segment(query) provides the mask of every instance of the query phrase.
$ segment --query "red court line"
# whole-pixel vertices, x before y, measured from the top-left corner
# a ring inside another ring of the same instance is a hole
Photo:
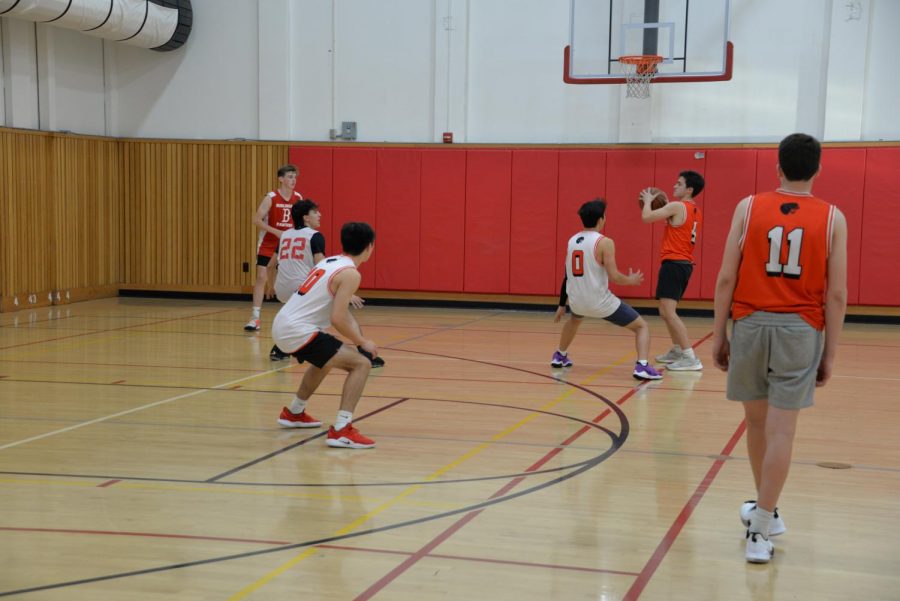
[[[0,531],[98,535],[177,539],[260,544],[279,546],[293,544],[289,541],[192,535],[122,531],[79,530],[71,529],[0,527]],[[598,573],[608,573],[632,576],[638,576],[636,572],[626,572],[587,567],[527,562],[444,554],[435,554],[431,557],[469,562],[514,565],[529,567]],[[411,552],[394,550],[373,548],[323,544],[315,547],[322,549],[410,556]]]
[[[745,431],[746,423],[743,419],[720,454],[724,458],[715,460],[705,476],[679,514],[627,593],[623,598],[623,601],[633,601],[637,599],[661,563],[687,521],[706,492]]]
[[[372,598],[399,576],[428,555],[433,550],[479,515],[485,509],[483,508],[466,514],[441,533],[356,597],[354,601],[364,601]],[[591,429],[584,426],[557,447],[550,451],[524,471],[535,471],[560,452],[568,445]],[[525,476],[519,476],[508,483],[489,498],[493,499],[504,495],[524,480]],[[615,403],[620,405],[642,388],[646,384],[641,384],[634,387],[619,399]],[[597,424],[612,412],[607,409],[591,421]]]
[[[637,576],[637,573],[586,567],[516,561],[487,558],[480,558],[446,554],[430,554],[429,557],[436,558],[483,563],[489,563],[530,567],[597,573],[606,573],[633,576]],[[410,555],[410,552],[360,547],[355,547],[324,544],[316,548],[339,550],[360,551],[384,554],[405,555]]]
[[[111,382],[109,383],[112,385],[122,384],[123,383],[127,381],[123,379],[121,380],[119,380]]]
[[[110,486],[119,482],[121,482],[121,480],[117,479],[112,479],[98,485],[96,486],[99,487],[106,487]]]
[[[407,559],[356,597],[354,601],[364,601],[371,598],[424,557],[429,555],[430,551],[438,546],[480,514],[485,509],[479,509],[465,515]],[[558,447],[554,448],[525,471],[534,471],[544,464],[570,444],[590,429],[586,425],[571,436]],[[492,499],[505,494],[525,479],[523,475],[508,483],[496,493],[490,497]],[[639,390],[647,384],[646,382],[632,388],[615,403],[621,405]],[[591,421],[597,424],[611,413],[608,408]],[[694,349],[712,336],[712,331],[692,345]]]
[[[11,345],[0,347],[0,350],[23,347],[38,344],[42,344],[67,339],[124,330],[139,327],[143,327],[198,317],[233,311],[233,309],[227,310],[220,310],[175,318],[167,319],[148,323],[136,324],[101,330],[97,330],[64,336]]]

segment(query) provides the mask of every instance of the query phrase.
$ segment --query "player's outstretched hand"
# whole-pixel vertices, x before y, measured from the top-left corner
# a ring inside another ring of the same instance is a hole
[[[264,293],[264,299],[270,299],[274,298],[276,294],[274,287],[271,283],[267,281],[265,286]]]
[[[559,307],[558,307],[555,313],[554,319],[554,323],[558,323],[566,313],[566,308],[565,306],[561,306]]]
[[[715,366],[723,371],[727,371],[730,357],[730,343],[727,337],[714,337],[712,344],[712,352]]]
[[[627,277],[629,278],[629,285],[637,286],[642,283],[644,278],[643,274],[640,270],[634,271],[629,267],[629,272]]]
[[[365,301],[361,298],[355,295],[351,295],[350,304],[353,308],[360,309],[364,307]]]

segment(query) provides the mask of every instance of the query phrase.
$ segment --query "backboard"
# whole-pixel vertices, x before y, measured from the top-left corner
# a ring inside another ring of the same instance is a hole
[[[611,84],[626,83],[618,57],[632,55],[659,55],[664,58],[652,83],[731,80],[734,46],[728,41],[730,0],[570,0],[570,44],[564,49],[564,82],[571,84]]]

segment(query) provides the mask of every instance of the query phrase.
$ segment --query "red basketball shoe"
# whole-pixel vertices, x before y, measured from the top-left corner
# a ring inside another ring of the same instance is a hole
[[[292,413],[287,407],[283,407],[282,411],[277,421],[280,426],[291,428],[307,428],[320,427],[322,422],[314,418],[304,410],[304,411],[298,414]]]
[[[359,449],[373,448],[376,442],[364,436],[356,429],[350,423],[340,430],[336,431],[333,426],[329,430],[327,436],[327,445],[331,447]]]

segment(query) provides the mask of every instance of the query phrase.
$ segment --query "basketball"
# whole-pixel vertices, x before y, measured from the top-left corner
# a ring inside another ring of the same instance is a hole
[[[668,199],[665,193],[657,188],[651,187],[646,189],[653,194],[651,201],[651,210],[656,210],[663,207],[668,203]],[[638,199],[639,207],[643,208],[643,201],[639,193]]]

